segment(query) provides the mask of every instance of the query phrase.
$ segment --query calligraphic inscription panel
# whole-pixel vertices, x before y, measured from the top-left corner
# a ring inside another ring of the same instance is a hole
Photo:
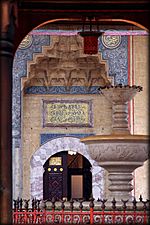
[[[67,101],[61,100],[63,101],[43,101],[43,106],[44,111],[43,122],[44,127],[47,126],[77,126],[88,127],[92,127],[92,119],[91,110],[92,104],[91,106],[91,101],[80,101],[74,100],[76,101],[71,101],[65,100]]]
[[[49,160],[49,165],[62,165],[62,158],[60,157],[51,157]]]

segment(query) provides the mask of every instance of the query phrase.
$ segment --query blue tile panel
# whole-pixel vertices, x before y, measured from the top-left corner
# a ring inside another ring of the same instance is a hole
[[[63,86],[55,86],[51,87],[39,86],[30,86],[32,87],[27,87],[25,90],[25,94],[99,94],[98,88],[100,87],[96,86],[93,86],[89,89],[88,89],[84,86],[73,86],[69,89],[71,90],[65,90],[67,89]]]
[[[57,133],[58,134],[54,133],[42,133],[44,134],[40,134],[40,144],[42,145],[47,142],[53,139],[54,139],[62,137],[70,137],[83,138],[89,136],[94,135],[94,133],[90,133],[86,134],[84,133],[80,134],[76,133],[67,134]]]
[[[13,63],[13,91],[12,96],[13,94],[12,105],[12,115],[13,113],[12,123],[13,137],[19,139],[17,138],[21,138],[21,77],[23,77],[27,76],[27,61],[29,61],[33,59],[33,54],[36,53],[41,53],[42,51],[42,46],[45,46],[50,44],[50,36],[41,36],[43,35],[36,36],[32,35],[32,43],[28,48],[24,49],[20,49],[18,48],[15,54],[14,60]]]
[[[109,69],[109,74],[110,76],[114,76],[114,84],[121,84],[125,85],[128,84],[128,37],[126,36],[121,36],[121,42],[119,46],[117,48],[111,49],[106,48],[102,43],[101,38],[99,38],[99,49],[102,53],[102,56],[104,60],[107,60]]]

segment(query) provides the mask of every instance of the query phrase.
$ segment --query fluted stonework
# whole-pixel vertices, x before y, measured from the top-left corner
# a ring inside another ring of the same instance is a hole
[[[128,103],[136,94],[138,92],[142,91],[142,87],[138,86],[132,86],[132,87],[128,85],[125,86],[119,85],[115,86],[106,86],[101,88],[103,94],[110,103],[111,103],[112,107],[112,134],[130,134],[130,132],[128,124]]]

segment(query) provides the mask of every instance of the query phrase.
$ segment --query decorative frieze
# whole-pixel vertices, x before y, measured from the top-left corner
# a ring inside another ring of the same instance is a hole
[[[99,94],[98,88],[100,87],[98,86],[92,86],[90,89],[84,86],[72,86],[68,89],[64,86],[52,86],[48,87],[42,86],[31,86],[29,87],[25,87],[24,92],[26,94],[32,94],[36,95],[40,94],[38,95],[45,94],[63,94],[67,95],[67,94],[71,95],[74,94],[78,95],[83,94]]]

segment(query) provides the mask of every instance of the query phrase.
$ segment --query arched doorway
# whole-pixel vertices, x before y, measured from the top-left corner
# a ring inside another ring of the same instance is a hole
[[[50,157],[45,163],[43,167],[44,168],[43,179],[43,198],[44,200],[48,199],[50,200],[53,198],[58,199],[56,200],[63,199],[83,199],[88,200],[90,197],[92,193],[92,177],[91,168],[92,166],[88,160],[82,155],[76,152],[72,151],[64,151],[57,153]]]
[[[65,152],[67,153],[70,149],[77,154],[84,156],[87,160],[91,167],[92,177],[92,192],[93,196],[95,199],[104,197],[104,169],[99,166],[98,163],[91,159],[90,155],[88,154],[88,150],[86,145],[85,144],[80,142],[80,139],[73,137],[60,137],[62,138],[57,138],[50,141],[44,144],[32,155],[30,163],[30,190],[31,198],[34,198],[43,199],[43,177],[44,169],[43,167],[49,158],[55,156],[55,154],[60,154],[61,152]]]

